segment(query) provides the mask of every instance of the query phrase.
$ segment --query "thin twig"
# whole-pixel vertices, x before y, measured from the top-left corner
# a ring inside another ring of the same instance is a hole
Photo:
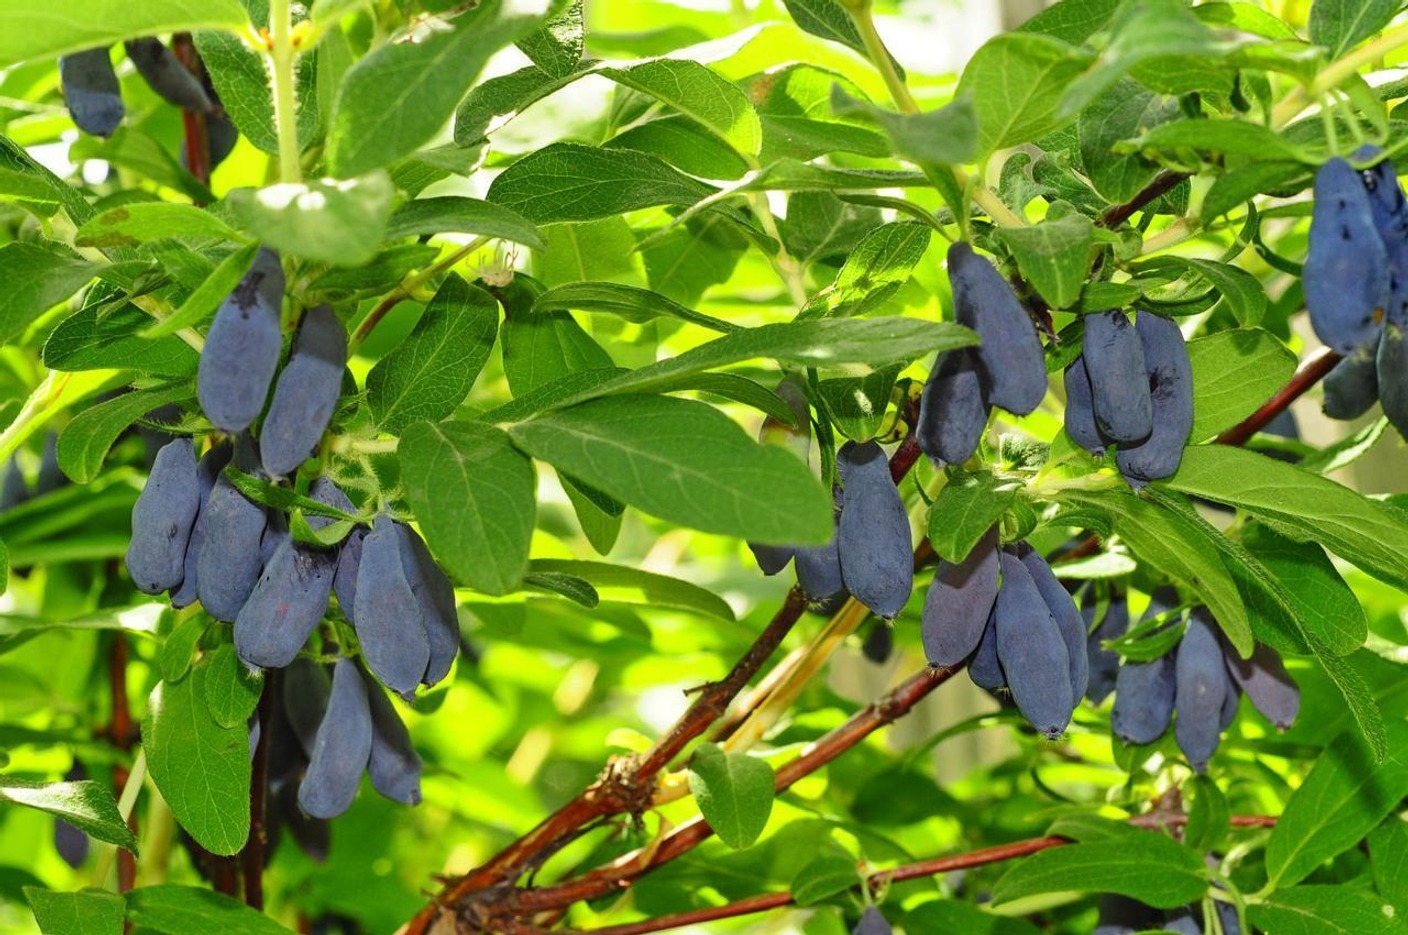
[[[495,898],[495,911],[521,917],[618,892],[654,868],[675,859],[710,837],[713,829],[701,817],[696,817],[678,827],[657,844],[635,852],[579,878],[532,890],[518,890]],[[775,775],[775,789],[780,792],[829,763],[858,744],[873,732],[904,715],[936,688],[962,669],[962,665],[939,669],[927,668],[906,680],[890,692],[805,749],[800,756],[779,768]]]
[[[1069,839],[1057,836],[1045,836],[917,862],[874,873],[866,878],[864,885],[874,891],[892,883],[998,863],[1072,843]],[[565,930],[560,935],[642,935],[785,907],[795,902],[791,892],[776,892],[750,897],[730,903],[633,922],[578,931]],[[1232,816],[1231,825],[1240,828],[1262,828],[1275,826],[1276,818],[1271,816]],[[1139,817],[1130,822],[1139,827],[1153,827]],[[1181,816],[1170,823],[1177,824],[1186,821],[1186,816]]]

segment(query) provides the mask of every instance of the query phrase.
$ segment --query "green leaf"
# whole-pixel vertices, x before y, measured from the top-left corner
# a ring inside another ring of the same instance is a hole
[[[1201,209],[1201,218],[1209,222],[1233,210],[1257,195],[1289,185],[1299,178],[1309,179],[1311,169],[1304,164],[1292,161],[1270,161],[1256,163],[1227,172],[1217,177],[1205,197]]]
[[[514,449],[503,431],[480,422],[418,423],[409,427],[397,450],[408,497],[429,546],[456,578],[485,593],[502,594],[514,590],[526,572],[534,524],[536,482],[531,461]]]
[[[530,565],[534,575],[551,574],[568,576],[588,582],[596,591],[602,600],[627,602],[691,612],[723,620],[734,620],[734,613],[726,601],[711,592],[687,581],[647,571],[631,566],[589,561],[550,559],[534,559]]]
[[[33,887],[24,887],[24,893],[42,935],[123,935],[125,901],[121,895],[96,888],[88,888],[75,892],[60,892]]]
[[[510,306],[502,328],[501,347],[505,372],[511,389],[518,398],[575,371],[609,369],[613,362],[607,352],[588,335],[568,312],[537,313],[528,309],[518,310]]]
[[[901,288],[924,255],[931,240],[932,228],[919,222],[901,221],[883,225],[869,232],[855,248],[842,267],[831,287],[817,294],[802,313],[803,318],[824,315],[838,317],[863,315],[878,309]]]
[[[220,28],[238,32],[247,28],[248,18],[244,6],[237,0],[145,0],[138,4],[117,0],[57,0],[39,5],[25,0],[0,0],[0,20],[7,25],[0,37],[0,68],[26,60],[48,58],[110,44],[128,38],[203,28]]]
[[[164,935],[193,935],[197,933],[219,933],[223,935],[291,935],[291,931],[267,916],[227,896],[199,887],[165,884],[138,888],[127,894],[127,918],[138,929]]]
[[[32,808],[62,819],[97,840],[116,845],[137,854],[137,839],[121,816],[113,795],[105,786],[93,781],[43,783],[23,780],[16,777],[0,776],[0,799],[11,804]]]
[[[69,148],[69,159],[76,163],[89,159],[101,159],[140,174],[148,181],[172,188],[194,201],[206,203],[216,200],[208,188],[197,180],[155,137],[133,126],[118,127],[109,139],[81,135]]]
[[[226,728],[243,728],[258,705],[264,682],[262,675],[252,674],[239,659],[232,644],[224,643],[213,651],[204,663],[205,702],[211,716],[219,726]]]
[[[0,341],[10,341],[46,310],[69,297],[92,278],[99,267],[86,261],[58,254],[36,244],[24,242],[12,242],[0,247],[0,281],[6,284],[0,296]]]
[[[207,704],[207,661],[197,664],[187,677],[176,683],[160,682],[151,695],[141,730],[151,776],[179,824],[203,847],[215,854],[233,855],[242,848],[249,834],[249,803],[251,776],[248,734],[243,724],[226,728],[214,719]]]
[[[569,575],[545,572],[530,572],[523,577],[521,586],[560,595],[590,610],[599,606],[600,598],[596,589],[589,583],[583,579]]]
[[[866,232],[882,223],[879,209],[846,204],[830,191],[802,191],[788,197],[786,216],[780,222],[782,238],[789,252],[798,262],[805,264],[849,253]]]
[[[535,255],[533,265],[536,278],[549,287],[567,283],[623,277],[637,278],[641,260],[636,256],[636,236],[624,217],[616,216],[592,221],[557,223],[544,226],[546,248]]]
[[[1182,120],[1153,127],[1126,144],[1115,147],[1120,151],[1129,152],[1190,149],[1226,155],[1243,155],[1265,160],[1298,160],[1300,155],[1296,147],[1276,132],[1258,123],[1225,118],[1207,118],[1192,120]]]
[[[174,335],[153,340],[144,337],[153,319],[133,304],[125,303],[105,314],[99,305],[88,305],[68,317],[51,332],[43,347],[42,360],[49,369],[68,372],[102,369],[128,369],[161,376],[186,376],[195,373],[199,358],[198,353]]]
[[[278,141],[274,117],[273,98],[265,56],[251,48],[239,33],[202,31],[193,36],[202,63],[209,75],[224,109],[241,134],[263,153],[278,154]],[[296,76],[297,138],[302,149],[316,138],[322,113],[316,81],[318,60],[322,53],[322,48],[300,57]],[[268,21],[257,24],[266,27]]]
[[[807,32],[825,39],[844,44],[864,56],[869,56],[863,40],[854,22],[843,6],[836,0],[784,0],[784,5],[798,27]],[[896,61],[894,65],[900,75],[905,74]]]
[[[1397,815],[1387,819],[1368,836],[1370,863],[1376,889],[1394,908],[1397,915],[1401,916],[1408,908],[1408,827]]]
[[[1277,337],[1259,328],[1220,331],[1188,342],[1194,385],[1194,422],[1190,437],[1194,441],[1203,440],[1237,424],[1254,412],[1286,383],[1295,371],[1296,358]]]
[[[928,537],[936,552],[944,559],[955,564],[962,562],[993,525],[999,521],[1013,501],[1021,484],[1009,478],[999,478],[987,470],[968,473],[953,472],[930,508],[928,518]]]
[[[700,63],[682,59],[655,59],[626,66],[600,68],[599,73],[615,81],[659,100],[707,127],[738,151],[748,156],[757,156],[761,148],[762,130],[757,113],[743,91]]]
[[[487,199],[512,210],[537,224],[611,217],[642,208],[664,205],[690,205],[713,193],[714,189],[680,172],[654,156],[622,149],[598,148],[571,143],[555,143],[523,157],[498,175],[490,185]]]
[[[1098,97],[1080,113],[1076,129],[1081,164],[1087,177],[1102,196],[1114,203],[1130,200],[1153,179],[1161,169],[1158,165],[1137,155],[1117,154],[1114,150],[1114,144],[1135,136],[1143,129],[1175,119],[1182,114],[1176,100],[1155,94],[1132,79],[1126,78]]]
[[[749,169],[749,162],[711,130],[683,114],[668,113],[661,117],[629,126],[604,143],[604,147],[631,150],[652,154],[691,175],[709,178],[733,180],[741,179]],[[764,164],[776,156],[771,149],[776,145],[778,129],[769,123],[770,118],[761,118],[763,129],[763,150],[759,158]]]
[[[916,163],[962,163],[971,161],[978,153],[979,131],[977,114],[970,100],[964,97],[936,110],[913,114],[901,114],[881,108],[852,96],[839,83],[832,86],[831,109],[838,116],[856,116],[873,121],[883,129],[893,145],[895,154]],[[831,125],[841,129],[845,125]]]
[[[307,514],[326,517],[336,520],[346,520],[357,521],[355,517],[336,508],[301,494],[288,487],[276,485],[266,480],[242,472],[231,463],[225,469],[225,474],[232,484],[250,499],[281,512],[290,513],[296,510]]]
[[[1072,493],[1069,498],[1075,502],[1108,511],[1113,518],[1115,530],[1140,559],[1197,593],[1208,606],[1228,640],[1245,657],[1251,654],[1253,642],[1250,624],[1242,598],[1233,579],[1218,553],[1218,545],[1208,537],[1219,535],[1176,510],[1165,508],[1127,492],[1110,490],[1099,495]]]
[[[1402,6],[1400,0],[1314,0],[1310,8],[1308,26],[1311,41],[1326,48],[1330,59],[1337,58],[1386,26]]]
[[[1272,458],[1238,448],[1215,445],[1186,448],[1180,469],[1174,477],[1160,483],[1189,494],[1243,509],[1287,536],[1300,541],[1314,541],[1373,576],[1397,587],[1408,588],[1408,572],[1402,558],[1408,554],[1408,522],[1389,508],[1328,479]]]
[[[716,331],[729,333],[741,330],[739,326],[696,311],[655,292],[630,285],[606,282],[575,282],[553,287],[537,297],[533,306],[534,312],[573,311],[608,313],[631,322],[642,323],[663,317],[677,319]]]
[[[834,854],[822,854],[804,865],[792,879],[789,889],[797,906],[804,907],[816,904],[830,897],[861,885],[862,881],[854,860],[846,856]]]
[[[410,335],[396,349],[375,364],[366,380],[367,402],[382,430],[396,435],[413,423],[425,420],[435,421],[450,416],[469,393],[491,352],[498,329],[498,302],[488,293],[451,273],[438,290]]]
[[[523,244],[535,250],[546,249],[546,242],[541,232],[535,226],[505,207],[478,199],[458,196],[442,196],[409,201],[392,214],[385,235],[387,239],[452,232],[489,236]]]
[[[986,153],[1036,140],[1059,128],[1069,120],[1057,112],[1067,86],[1079,75],[1089,62],[1089,55],[1061,40],[1035,33],[1006,33],[991,39],[976,52],[965,67],[957,89],[958,96],[969,95],[978,118],[982,153]]]
[[[108,452],[120,434],[145,414],[164,405],[190,399],[193,388],[182,384],[129,392],[82,410],[61,430],[56,453],[61,469],[70,479],[82,484],[90,483],[97,477]]]
[[[583,0],[572,0],[565,10],[549,19],[541,29],[519,40],[516,45],[541,70],[552,76],[561,77],[573,72],[580,62],[584,51]]]
[[[223,241],[240,240],[240,235],[210,212],[188,205],[164,202],[139,202],[124,205],[104,211],[83,224],[75,234],[75,245],[82,247],[106,248],[134,245],[154,240],[169,238],[211,239]]]
[[[993,905],[1000,905],[1029,896],[1060,892],[1108,892],[1127,896],[1158,908],[1173,908],[1199,899],[1207,889],[1206,872],[1201,857],[1160,832],[1148,832],[1138,835],[1122,835],[1116,847],[1107,842],[1080,843],[1044,850],[1024,859],[1001,877],[993,888]]]
[[[845,437],[861,441],[871,440],[880,433],[898,373],[902,368],[899,364],[874,371],[864,377],[844,377],[817,381],[817,393],[828,418]]]
[[[1293,793],[1267,843],[1266,863],[1270,886],[1281,888],[1297,884],[1326,861],[1356,845],[1408,795],[1408,724],[1394,719],[1385,724],[1388,741],[1385,757],[1379,762],[1362,737],[1352,731],[1342,734],[1325,748],[1301,786]]]
[[[576,515],[582,531],[592,548],[600,555],[606,555],[611,551],[619,535],[625,505],[565,474],[560,474],[559,479]]]
[[[1180,260],[1215,288],[1220,294],[1228,310],[1242,327],[1251,327],[1259,324],[1264,316],[1268,300],[1264,287],[1257,278],[1247,271],[1232,265],[1199,258],[1184,258]]]
[[[306,183],[284,183],[261,189],[242,188],[231,190],[226,200],[235,218],[270,247],[283,254],[334,265],[355,266],[371,261],[384,236],[395,190],[384,171],[360,178],[342,181],[324,179]]]
[[[1295,607],[1305,628],[1323,644],[1324,649],[1336,655],[1348,655],[1362,646],[1368,633],[1368,625],[1364,609],[1322,548],[1316,542],[1296,542],[1256,523],[1243,532],[1242,544],[1277,580]]]
[[[1247,919],[1257,930],[1271,933],[1292,932],[1296,935],[1401,935],[1406,930],[1403,921],[1395,916],[1393,908],[1366,890],[1350,886],[1309,885],[1295,887],[1271,893],[1264,901],[1248,905]]]
[[[469,147],[484,139],[496,117],[504,117],[497,125],[502,126],[524,109],[582,76],[591,73],[591,69],[582,69],[557,78],[534,66],[528,66],[517,71],[485,80],[473,88],[460,104],[455,114],[454,127],[454,141],[458,146]]]
[[[726,335],[669,359],[629,372],[553,403],[560,407],[603,395],[657,392],[676,383],[681,377],[754,358],[768,358],[801,367],[836,367],[848,364],[867,364],[874,367],[916,359],[932,351],[942,352],[978,343],[976,334],[955,324],[926,322],[908,318],[879,318],[875,319],[817,319],[760,326]]]
[[[440,131],[491,55],[498,49],[525,36],[541,26],[552,5],[548,0],[487,0],[455,18],[451,30],[429,32],[421,41],[385,43],[355,63],[347,72],[337,93],[328,133],[327,156],[332,175],[350,179],[388,165],[420,148]]]
[[[588,402],[517,424],[509,430],[515,443],[533,456],[655,516],[693,528],[771,544],[824,544],[832,533],[831,500],[806,465],[789,452],[755,443],[736,424],[707,404],[667,397],[622,396]]]
[[[1080,297],[1090,266],[1090,251],[1094,242],[1093,223],[1084,216],[1072,213],[1022,228],[1002,228],[999,233],[1016,260],[1020,272],[1053,309],[1065,309],[1075,304]]]
[[[166,319],[151,324],[139,333],[142,338],[152,339],[171,335],[183,328],[200,326],[211,317],[251,267],[259,247],[259,243],[249,243],[224,258],[190,294],[177,310]]]
[[[704,818],[721,841],[733,849],[749,847],[762,832],[771,813],[774,796],[775,780],[772,768],[762,759],[739,753],[727,753],[714,743],[703,743],[696,749],[690,760],[689,787]]]
[[[187,617],[178,624],[167,637],[158,653],[157,659],[162,679],[168,682],[176,682],[185,676],[189,670],[197,647],[210,623],[210,618],[202,613]]]
[[[842,122],[776,114],[760,116],[763,130],[763,143],[758,162],[765,165],[784,159],[808,161],[823,155],[842,152],[884,159],[891,154],[891,145],[884,136],[870,129]],[[742,174],[728,176],[711,170],[703,175],[712,178],[740,178]],[[676,165],[691,171],[683,163],[675,161]],[[938,144],[930,143],[936,149]]]

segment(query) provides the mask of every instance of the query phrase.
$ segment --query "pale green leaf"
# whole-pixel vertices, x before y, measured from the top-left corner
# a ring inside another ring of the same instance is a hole
[[[305,183],[284,183],[261,189],[239,188],[230,192],[226,199],[235,218],[265,243],[282,254],[339,266],[355,266],[371,261],[383,238],[391,209],[394,190],[388,176],[381,172],[345,181],[326,179]]]
[[[329,125],[327,157],[332,174],[340,178],[355,177],[388,165],[420,148],[440,131],[492,53],[530,33],[559,5],[549,0],[487,0],[454,18],[452,30],[430,32],[422,41],[385,43],[358,61],[347,72],[338,91]]]
[[[1015,258],[1020,272],[1053,309],[1065,309],[1077,303],[1085,284],[1090,266],[1090,251],[1094,242],[1093,224],[1089,219],[1079,214],[1068,214],[1022,228],[1002,228],[999,232]]]
[[[1286,383],[1295,370],[1296,358],[1275,335],[1261,329],[1231,329],[1194,339],[1187,346],[1192,366],[1194,389],[1194,422],[1190,437],[1193,441],[1203,440],[1237,424],[1254,412]]]
[[[258,704],[264,683],[262,676],[254,674],[238,659],[233,644],[223,643],[208,655],[204,664],[205,701],[210,714],[221,727],[228,728],[244,727]]]
[[[746,848],[757,839],[765,827],[773,805],[775,782],[773,770],[764,760],[741,753],[728,753],[713,743],[703,743],[696,749],[690,761],[689,787],[701,812],[715,834],[728,846],[735,849]]]
[[[713,193],[714,189],[676,170],[654,156],[622,149],[598,148],[572,143],[554,143],[521,158],[493,180],[487,197],[538,224],[604,218],[647,207],[663,205],[690,205]]]
[[[394,435],[419,420],[435,421],[450,416],[469,393],[492,348],[498,328],[498,304],[490,294],[451,273],[438,290],[409,336],[371,369],[366,381],[367,401],[381,428]]]
[[[25,886],[24,893],[33,913],[41,935],[122,935],[125,910],[125,899],[119,894],[96,888],[89,888],[74,892],[61,892]]]
[[[788,451],[757,444],[725,416],[707,404],[668,397],[626,395],[592,401],[512,426],[513,442],[533,456],[651,514],[689,527],[772,544],[823,544],[832,533],[832,502],[805,464]]]
[[[0,67],[7,67],[24,60],[46,58],[112,44],[120,40],[142,36],[203,28],[217,28],[240,32],[248,27],[248,15],[239,0],[143,0],[139,4],[123,0],[56,0],[37,4],[29,0],[0,0],[0,21],[6,25],[0,32]]]
[[[5,284],[0,294],[0,341],[8,341],[16,336],[44,311],[69,297],[92,278],[99,268],[95,264],[51,251],[37,244],[25,242],[12,242],[0,247],[0,281]]]
[[[90,780],[66,782],[44,783],[3,776],[0,780],[0,801],[35,809],[62,819],[95,839],[123,847],[133,853],[137,853],[137,839],[120,814],[112,793],[106,786]]]
[[[455,578],[485,593],[502,594],[514,589],[527,570],[534,523],[536,482],[531,462],[512,447],[503,431],[480,422],[420,422],[407,429],[397,451],[407,494],[428,544]]]
[[[192,935],[209,933],[223,935],[291,935],[291,931],[267,916],[229,897],[202,887],[163,884],[138,888],[128,894],[127,918],[137,929],[162,935]]]
[[[1245,510],[1282,533],[1300,541],[1314,541],[1377,578],[1398,587],[1408,587],[1408,571],[1402,557],[1408,554],[1408,522],[1389,508],[1331,480],[1268,457],[1239,448],[1215,445],[1186,448],[1179,472],[1163,483],[1177,490]]]
[[[681,59],[656,59],[624,66],[601,68],[600,73],[618,82],[664,102],[710,129],[741,153],[755,157],[761,149],[762,131],[758,116],[745,93],[703,64]]]
[[[171,385],[126,393],[84,409],[76,414],[60,433],[57,452],[60,467],[70,479],[83,484],[93,481],[100,471],[107,454],[119,435],[145,414],[163,405],[189,399],[194,389],[187,385]]]
[[[1074,844],[1042,851],[1024,859],[1000,877],[993,889],[993,905],[1000,905],[1029,896],[1062,892],[1108,892],[1121,894],[1158,908],[1173,908],[1200,899],[1207,887],[1206,871],[1201,857],[1159,831],[1152,831],[1137,835],[1122,835],[1115,847],[1106,841]]]
[[[222,727],[211,714],[206,699],[206,664],[198,664],[187,677],[176,683],[160,682],[150,697],[142,731],[151,777],[180,825],[202,846],[216,855],[237,854],[248,838],[251,773],[248,734],[244,726]]]
[[[478,199],[458,196],[443,196],[415,200],[404,204],[392,214],[385,235],[388,240],[429,234],[460,233],[489,236],[522,244],[537,250],[545,249],[546,243],[542,234],[535,226],[505,207]]]
[[[97,215],[85,223],[75,234],[75,243],[81,247],[107,248],[132,245],[165,238],[182,238],[228,240],[238,240],[241,236],[211,213],[189,205],[161,202],[137,202],[110,209]]]

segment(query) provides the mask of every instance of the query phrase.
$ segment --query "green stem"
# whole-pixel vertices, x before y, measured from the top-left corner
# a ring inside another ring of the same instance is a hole
[[[295,66],[296,54],[291,37],[292,27],[290,0],[271,0],[269,9],[271,46],[268,53],[274,93],[274,117],[277,132],[281,183],[297,183],[302,181],[302,174],[297,134],[297,113],[295,89]]]
[[[359,325],[349,339],[349,354],[355,352],[389,311],[435,276],[449,269],[487,244],[493,238],[482,236],[476,238],[429,267],[406,277],[399,286],[380,301]]]
[[[1273,128],[1279,128],[1287,124],[1303,111],[1312,101],[1328,91],[1336,88],[1363,67],[1371,64],[1393,51],[1408,45],[1408,24],[1386,32],[1375,40],[1347,53],[1321,70],[1311,84],[1298,87],[1285,97],[1274,109],[1271,122]]]
[[[895,105],[901,113],[912,115],[920,113],[920,109],[899,72],[876,27],[870,0],[842,0],[857,28],[869,59],[881,75]],[[958,165],[949,165],[959,187],[970,189],[972,201],[979,205],[996,224],[1005,227],[1026,227],[1026,220],[1015,213],[978,179],[973,179]],[[933,167],[923,167],[927,175],[933,178]]]
[[[118,804],[119,813],[124,823],[129,819],[146,775],[146,757],[144,748],[140,748],[130,770]],[[105,844],[96,862],[92,884],[97,887],[102,887],[107,880],[118,850],[117,845]]]

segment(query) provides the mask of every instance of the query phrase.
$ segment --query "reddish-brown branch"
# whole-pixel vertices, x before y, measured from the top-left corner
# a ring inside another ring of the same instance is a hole
[[[1288,408],[1291,404],[1325,377],[1343,358],[1326,346],[1305,361],[1287,384],[1253,414],[1239,424],[1225,431],[1215,439],[1216,443],[1231,445],[1242,445]]]
[[[518,917],[601,897],[625,888],[655,867],[675,859],[711,836],[713,831],[702,818],[696,818],[675,829],[660,842],[581,877],[546,887],[518,890],[495,898],[493,910]],[[802,755],[779,768],[775,777],[775,788],[780,792],[829,763],[871,734],[911,710],[916,704],[960,670],[962,666],[939,669],[926,669],[906,680],[881,699],[861,711],[807,748]]]
[[[183,145],[188,171],[204,186],[209,187],[211,169],[208,125],[206,114],[186,109],[182,111],[184,137]],[[200,80],[203,74],[203,67],[189,33],[176,33],[172,39],[172,49],[178,60]]]
[[[1099,226],[1111,229],[1118,227],[1126,221],[1135,213],[1170,191],[1189,176],[1185,173],[1163,171],[1143,189],[1127,202],[1112,206],[1104,212],[1099,220]]]
[[[723,680],[705,685],[682,717],[643,755],[612,760],[597,781],[477,869],[449,883],[432,903],[424,907],[407,925],[403,935],[425,935],[443,907],[452,906],[477,893],[510,881],[552,848],[553,843],[590,822],[616,814],[643,811],[649,804],[657,775],[691,743],[728,712],[730,704],[770,658],[807,608],[806,598],[794,586],[766,628]],[[911,470],[921,454],[912,431],[890,459],[890,470],[897,483]],[[914,406],[905,411],[909,423],[913,425]]]
[[[865,885],[874,890],[888,883],[925,877],[1002,862],[1071,843],[1069,839],[1057,836],[1046,836],[917,862],[874,873],[867,878]],[[566,935],[641,935],[771,910],[791,905],[795,899],[789,891],[757,895],[733,902],[634,922],[596,928]],[[1246,828],[1274,827],[1277,818],[1270,816],[1232,816],[1232,827]],[[1157,827],[1156,823],[1142,820],[1144,815],[1130,821],[1139,827]],[[1175,816],[1167,825],[1186,822],[1186,816]]]
[[[264,902],[263,887],[263,873],[267,840],[266,818],[269,750],[273,706],[280,695],[281,669],[268,669],[266,673],[258,708],[259,737],[251,767],[250,834],[240,856],[244,887],[244,901],[248,906],[262,911]]]
[[[129,751],[137,738],[130,709],[126,680],[129,654],[125,635],[120,630],[113,634],[108,656],[111,709],[110,740],[118,750]],[[117,873],[119,892],[127,892],[135,886],[136,878],[135,856],[126,849],[119,849],[117,856]],[[113,769],[114,788],[118,792],[124,789],[129,779],[129,773],[126,767],[120,764]],[[126,821],[135,836],[138,830],[135,808]]]

